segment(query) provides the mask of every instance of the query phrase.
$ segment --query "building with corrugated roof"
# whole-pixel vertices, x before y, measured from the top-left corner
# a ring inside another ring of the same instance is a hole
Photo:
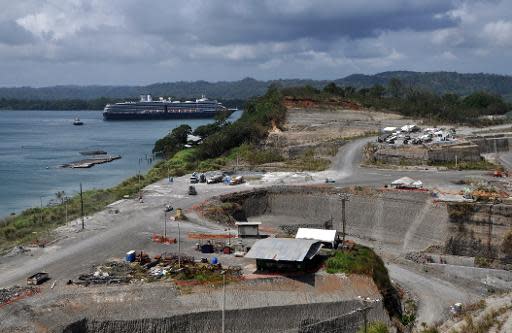
[[[289,271],[302,271],[311,269],[318,265],[318,254],[323,245],[321,241],[312,239],[276,238],[267,238],[258,241],[253,245],[245,257],[255,259],[258,270]]]

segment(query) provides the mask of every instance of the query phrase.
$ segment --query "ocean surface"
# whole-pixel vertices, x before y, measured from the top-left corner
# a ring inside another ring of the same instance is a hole
[[[39,206],[41,198],[44,206],[54,199],[56,191],[64,191],[69,196],[78,193],[81,182],[84,190],[110,187],[129,177],[148,170],[155,161],[152,157],[151,151],[156,140],[164,136],[172,129],[182,124],[188,124],[193,128],[214,121],[210,119],[126,121],[103,121],[101,111],[0,111],[0,218],[14,212],[18,213],[27,208]],[[122,155],[121,159],[108,163],[97,165],[87,169],[78,169],[60,168],[60,164],[87,158],[79,153],[88,150],[103,150],[112,155]],[[72,122],[76,116],[84,122],[84,126],[73,126]],[[231,115],[230,120],[236,120],[242,112],[238,111]]]

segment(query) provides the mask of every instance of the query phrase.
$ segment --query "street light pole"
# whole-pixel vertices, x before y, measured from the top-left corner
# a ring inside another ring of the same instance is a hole
[[[226,277],[226,272],[224,271],[221,273],[223,277],[223,291],[222,310],[222,333],[225,333],[225,316],[226,298],[226,280],[225,275]]]

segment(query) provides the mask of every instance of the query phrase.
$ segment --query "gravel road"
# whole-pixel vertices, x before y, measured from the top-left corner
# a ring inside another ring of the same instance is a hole
[[[459,302],[463,303],[476,301],[479,296],[477,293],[466,290],[449,282],[427,274],[421,274],[406,266],[390,263],[385,266],[387,266],[391,279],[407,289],[412,291],[419,300],[417,322],[420,323],[424,322],[430,324],[447,319],[449,305]]]

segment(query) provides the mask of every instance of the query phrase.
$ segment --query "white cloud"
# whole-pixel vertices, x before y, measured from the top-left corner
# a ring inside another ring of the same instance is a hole
[[[60,1],[52,0],[54,1],[47,1],[43,7],[37,11],[16,19],[18,24],[38,37],[46,39],[60,40],[68,37],[72,37],[81,31],[86,30],[94,30],[98,31],[101,27],[118,27],[123,25],[123,21],[122,17],[116,14],[114,9],[109,6],[107,1],[95,0],[82,0]]]
[[[487,23],[484,27],[483,31],[484,37],[488,39],[492,42],[499,46],[512,46],[512,21],[499,20],[499,21]]]

